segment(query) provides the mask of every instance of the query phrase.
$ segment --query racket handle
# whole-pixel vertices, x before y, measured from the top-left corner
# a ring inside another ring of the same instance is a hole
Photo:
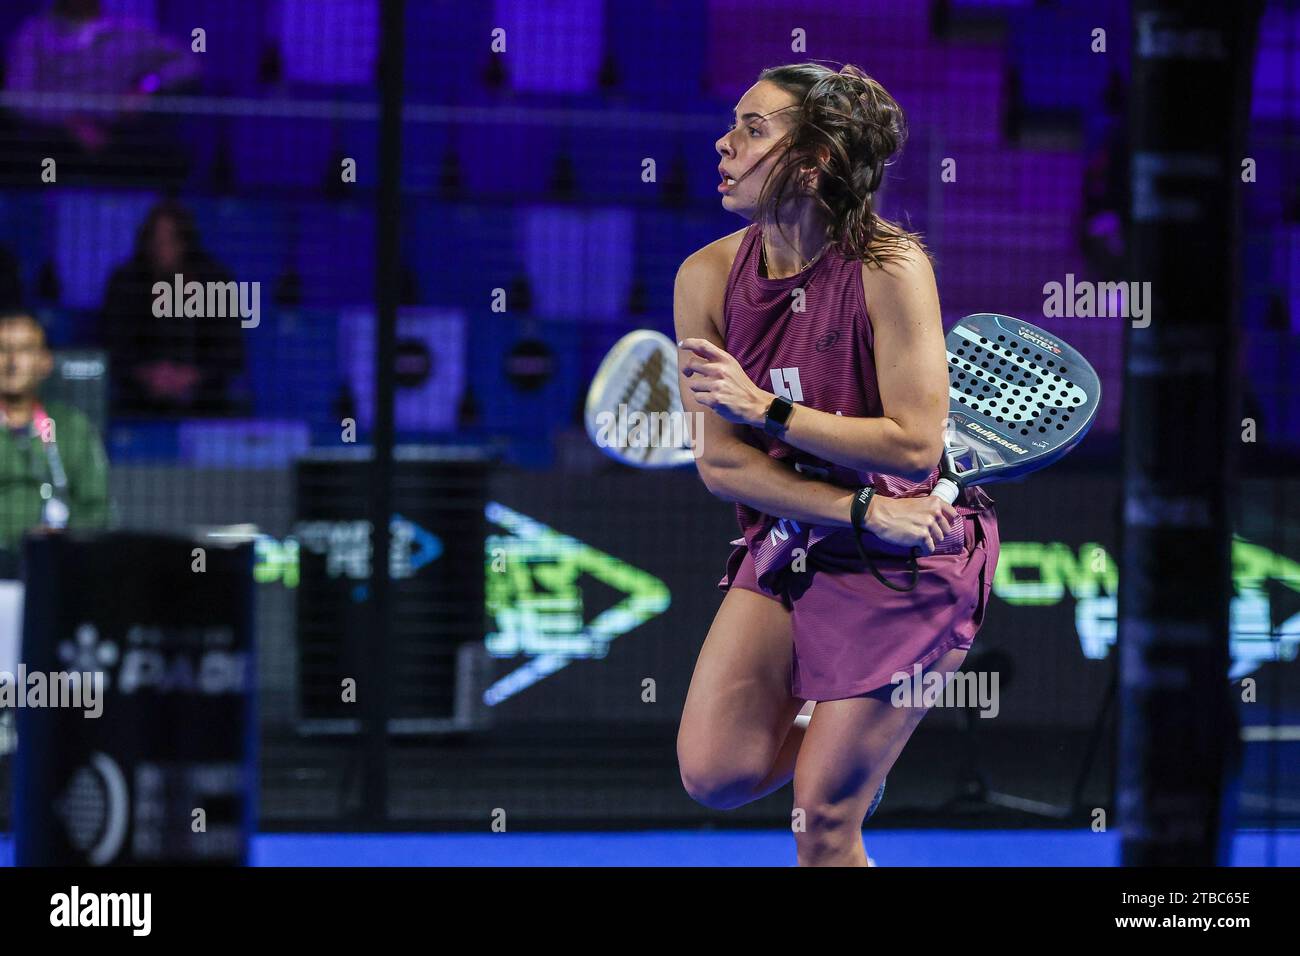
[[[950,505],[954,503],[961,490],[959,485],[951,479],[945,477],[938,480],[931,494],[940,498]]]
[[[961,493],[958,474],[955,467],[955,459],[959,442],[954,438],[951,419],[944,419],[944,449],[938,466],[939,478],[930,495],[938,497],[951,506]]]

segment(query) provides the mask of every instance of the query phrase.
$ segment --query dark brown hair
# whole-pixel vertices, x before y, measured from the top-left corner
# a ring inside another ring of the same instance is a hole
[[[785,144],[785,154],[765,181],[758,202],[761,211],[779,224],[778,214],[802,168],[816,168],[820,173],[818,190],[810,195],[829,217],[828,240],[839,244],[845,255],[879,266],[902,257],[913,246],[929,256],[919,236],[876,214],[875,195],[883,180],[886,164],[899,152],[907,136],[903,110],[882,85],[853,65],[845,64],[838,72],[813,61],[769,68],[762,71],[758,80],[771,82],[795,97],[792,126],[775,149]]]
[[[186,263],[202,260],[205,256],[193,214],[182,202],[174,198],[166,198],[155,204],[148,212],[137,231],[134,249],[134,256],[137,263],[145,267],[151,263],[150,243],[160,220],[168,218],[174,223],[180,243],[184,250],[184,259]]]

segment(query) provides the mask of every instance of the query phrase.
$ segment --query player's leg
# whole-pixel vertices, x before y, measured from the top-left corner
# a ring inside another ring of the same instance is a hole
[[[792,643],[789,611],[778,601],[748,589],[733,587],[726,594],[702,646],[687,695],[677,739],[679,768],[684,786],[694,800],[717,809],[732,809],[776,790],[791,778],[804,731],[794,727],[793,719],[804,702],[790,694]]]
[[[877,790],[928,709],[922,706],[895,706],[891,701],[892,685],[865,696],[818,703],[799,752],[794,777],[794,825],[799,865],[866,866],[867,860],[862,840],[862,825]],[[965,650],[950,650],[924,671],[950,675],[959,669],[966,656]]]

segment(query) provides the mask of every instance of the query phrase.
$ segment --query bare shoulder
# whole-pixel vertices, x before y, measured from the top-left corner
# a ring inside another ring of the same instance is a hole
[[[675,287],[675,307],[679,323],[684,320],[694,326],[705,317],[715,327],[720,338],[725,338],[723,303],[727,280],[745,232],[744,228],[719,238],[694,252],[683,261],[677,272]]]
[[[908,348],[915,336],[922,335],[931,339],[942,338],[942,318],[936,281],[929,257],[915,242],[909,241],[895,248],[888,262],[879,265],[863,262],[862,267],[863,292],[867,318],[877,345],[886,348]]]
[[[862,278],[868,303],[885,301],[897,301],[920,292],[930,292],[934,289],[935,279],[931,261],[922,248],[910,241],[898,248],[896,254],[885,264],[877,265],[864,261],[862,265]]]
[[[685,259],[679,269],[679,279],[686,278],[693,282],[716,281],[720,272],[724,285],[746,230],[743,228],[732,233],[715,240],[697,250]]]

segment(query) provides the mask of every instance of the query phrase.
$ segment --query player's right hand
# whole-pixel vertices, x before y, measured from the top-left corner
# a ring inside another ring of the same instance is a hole
[[[872,497],[866,518],[866,529],[889,543],[908,548],[917,547],[922,555],[932,554],[960,518],[955,508],[937,496],[929,496],[910,498],[893,498],[877,494]]]

